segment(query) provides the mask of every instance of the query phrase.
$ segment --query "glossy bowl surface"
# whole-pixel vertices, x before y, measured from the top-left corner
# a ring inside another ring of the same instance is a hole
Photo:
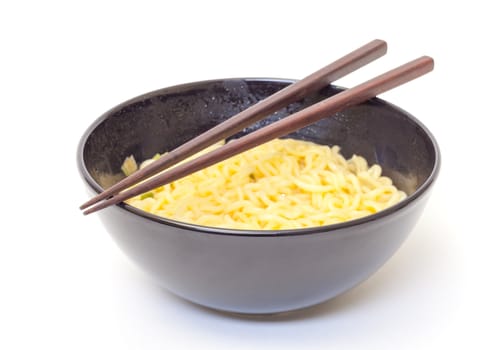
[[[215,309],[240,313],[259,314],[283,312],[311,306],[333,298],[363,281],[383,265],[399,247],[411,231],[423,210],[433,184],[438,175],[440,162],[439,149],[433,136],[418,120],[403,110],[380,99],[373,99],[288,135],[322,144],[339,145],[347,158],[354,153],[364,156],[371,163],[378,163],[399,188],[407,192],[408,198],[396,205],[374,215],[340,224],[297,230],[273,231],[245,231],[198,226],[161,218],[124,204],[108,208],[98,213],[105,227],[122,250],[144,271],[150,275],[165,288],[190,301]],[[133,154],[137,160],[150,159],[155,153],[168,151],[291,83],[291,80],[275,79],[245,78],[196,82],[162,89],[134,98],[108,111],[94,122],[81,138],[77,158],[80,174],[92,194],[121,179],[120,167],[126,156]],[[341,88],[330,86],[287,107],[239,133],[238,137],[339,92]]]

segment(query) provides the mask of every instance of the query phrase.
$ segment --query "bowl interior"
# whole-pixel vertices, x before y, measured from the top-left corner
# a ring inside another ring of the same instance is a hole
[[[82,139],[80,147],[81,168],[87,181],[96,191],[108,187],[122,177],[120,167],[125,158],[132,154],[139,161],[151,158],[154,154],[168,151],[288,85],[292,81],[275,79],[227,79],[187,84],[159,90],[128,101],[107,112],[94,123]],[[384,175],[391,177],[396,186],[410,195],[430,178],[438,160],[438,151],[432,136],[418,121],[406,112],[379,99],[373,99],[365,103],[350,108],[293,133],[287,136],[328,145],[339,145],[346,158],[356,154],[366,157],[369,163],[378,163],[383,169]],[[234,136],[238,137],[286,116],[339,92],[341,88],[329,86],[277,112]]]

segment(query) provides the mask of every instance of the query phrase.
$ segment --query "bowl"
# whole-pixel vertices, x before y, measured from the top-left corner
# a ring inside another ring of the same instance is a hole
[[[250,314],[270,314],[300,309],[324,302],[352,288],[372,275],[394,254],[412,230],[423,210],[439,172],[440,158],[438,146],[433,136],[422,123],[405,111],[377,97],[293,133],[289,137],[342,147],[341,151],[348,158],[354,153],[362,155],[370,162],[381,165],[384,175],[391,177],[396,186],[408,194],[407,198],[394,206],[370,216],[343,223],[303,229],[275,231],[249,231],[199,226],[158,217],[123,203],[97,212],[102,222],[120,248],[138,266],[166,289],[191,302],[222,311]],[[156,153],[170,150],[290,84],[292,80],[278,79],[243,78],[202,81],[165,88],[142,95],[119,105],[105,113],[90,126],[80,140],[77,157],[80,174],[91,195],[121,179],[120,167],[126,156],[133,154],[137,160],[148,159]],[[234,136],[241,136],[339,92],[342,88],[331,85],[277,112]]]

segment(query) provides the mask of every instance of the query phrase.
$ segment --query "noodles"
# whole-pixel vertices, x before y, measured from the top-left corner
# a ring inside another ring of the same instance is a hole
[[[134,198],[127,200],[130,205],[163,217],[185,222],[206,226],[256,230],[277,230],[321,226],[359,218],[375,213],[397,203],[407,196],[393,185],[391,179],[381,175],[381,167],[377,165],[368,166],[367,161],[362,157],[353,155],[348,161],[340,154],[338,146],[329,147],[292,139],[276,139],[181,179]],[[217,143],[202,152],[207,152],[222,145]]]

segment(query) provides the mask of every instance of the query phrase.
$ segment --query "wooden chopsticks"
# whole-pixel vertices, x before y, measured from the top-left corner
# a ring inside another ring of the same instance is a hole
[[[209,146],[234,134],[255,122],[321,88],[384,55],[387,50],[387,43],[381,40],[374,40],[350,53],[303,79],[294,83],[250,107],[182,145],[168,153],[149,165],[122,180],[85,203],[79,209],[84,209],[121,191],[193,155]]]
[[[386,42],[375,40],[304,79],[295,83],[203,134],[176,149],[144,169],[138,171],[84,204],[81,209],[92,207],[84,211],[85,215],[89,214],[166,184],[271,140],[288,134],[351,106],[365,101],[381,93],[403,84],[427,73],[433,69],[434,62],[432,58],[424,56],[331,97],[252,133],[231,142],[219,148],[200,157],[166,171],[123,192],[119,192],[161,171],[217,141],[233,134],[259,119],[321,87],[382,55],[386,52]],[[242,113],[244,121],[228,122],[238,118]],[[246,112],[251,109],[249,117]],[[257,107],[263,103],[263,107]]]

